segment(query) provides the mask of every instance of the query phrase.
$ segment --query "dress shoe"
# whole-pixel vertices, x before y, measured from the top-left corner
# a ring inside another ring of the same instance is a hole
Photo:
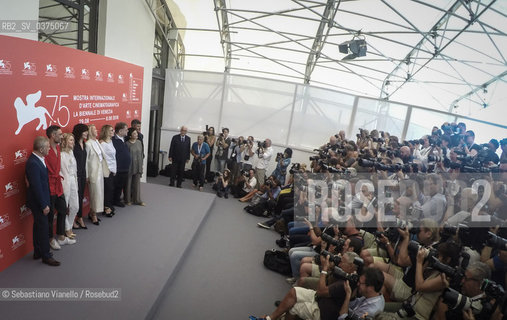
[[[123,202],[118,202],[114,204],[114,205],[118,207],[123,207],[121,208],[125,207],[125,204]]]
[[[177,185],[177,188],[182,188],[182,186],[181,185]]]
[[[147,205],[143,202],[140,202],[139,203],[135,203],[135,204],[140,206],[144,206]]]
[[[33,257],[34,260],[37,260],[41,258],[42,256],[39,254],[34,252]]]
[[[50,266],[60,266],[60,262],[55,260],[55,259],[51,257],[47,259],[43,259],[42,262]]]
[[[54,239],[53,238],[50,242],[50,247],[54,250],[60,250],[61,248],[57,241]]]
[[[173,182],[169,184],[169,186],[174,187],[175,186]]]

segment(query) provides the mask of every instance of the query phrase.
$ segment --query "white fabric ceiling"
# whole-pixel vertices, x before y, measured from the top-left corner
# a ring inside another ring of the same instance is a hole
[[[506,69],[507,43],[507,1],[501,0],[403,0],[275,0],[175,0],[187,20],[184,42],[185,46],[185,69],[223,72],[229,64],[224,55],[230,55],[229,72],[285,80],[319,86],[356,94],[381,98],[453,112],[501,124],[507,123],[498,114],[507,116],[504,106],[507,100]],[[359,34],[366,39],[368,51],[366,56],[350,60],[342,60],[346,55],[339,52],[337,46]],[[316,53],[319,58],[312,60],[311,53]]]

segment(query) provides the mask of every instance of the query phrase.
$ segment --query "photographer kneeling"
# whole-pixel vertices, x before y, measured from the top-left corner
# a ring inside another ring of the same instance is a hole
[[[256,191],[255,187],[257,183],[255,176],[255,170],[251,168],[248,170],[244,170],[242,174],[239,178],[237,184],[231,187],[233,196],[236,198],[242,198],[254,191]]]

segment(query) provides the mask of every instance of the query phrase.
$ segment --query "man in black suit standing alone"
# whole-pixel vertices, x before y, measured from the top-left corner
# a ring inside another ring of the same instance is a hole
[[[116,155],[117,171],[114,180],[115,184],[114,191],[114,205],[120,207],[125,207],[125,203],[121,201],[121,196],[122,192],[125,192],[131,160],[130,152],[124,140],[127,133],[128,128],[126,123],[122,122],[118,122],[115,126],[115,134],[112,138],[112,142],[114,146],[116,151]]]
[[[35,138],[33,146],[33,152],[26,163],[25,173],[28,184],[27,193],[27,205],[31,210],[34,218],[33,231],[33,241],[34,251],[33,258],[36,260],[42,258],[42,262],[51,266],[59,266],[61,263],[55,260],[50,252],[49,243],[49,236],[48,232],[49,226],[48,219],[48,215],[50,211],[50,193],[48,171],[43,158],[48,155],[50,148],[49,140],[45,137],[39,136]]]
[[[181,189],[181,185],[183,178],[185,168],[185,164],[189,161],[190,157],[190,153],[191,139],[186,135],[187,131],[187,126],[182,126],[180,130],[180,134],[173,136],[170,147],[169,152],[169,161],[172,162],[170,186],[174,186],[174,180],[177,179],[177,187]]]

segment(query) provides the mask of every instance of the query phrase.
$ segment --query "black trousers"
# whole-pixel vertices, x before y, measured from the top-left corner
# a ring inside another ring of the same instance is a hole
[[[114,177],[114,187],[113,200],[114,204],[121,203],[121,197],[122,193],[126,194],[125,190],[126,190],[127,183],[128,177],[128,172],[117,172],[115,176]]]
[[[206,164],[203,164],[199,161],[193,161],[192,164],[193,184],[203,188],[204,184],[204,177],[206,166]]]
[[[205,174],[206,180],[209,175],[210,171],[210,167],[213,159],[213,149],[211,149],[210,155],[206,160],[206,167]],[[209,180],[208,182],[210,182]]]
[[[49,259],[51,256],[49,242],[48,231],[48,216],[45,216],[41,210],[37,208],[30,208],[32,212],[34,220],[33,227],[33,239],[34,255],[41,255],[43,259]]]
[[[112,209],[114,208],[114,200],[115,180],[114,181],[115,177],[111,172],[109,176],[110,177],[104,178],[104,207],[106,207]]]
[[[181,186],[183,180],[185,168],[186,161],[184,160],[180,161],[173,160],[171,168],[171,175],[170,184],[174,186],[174,183],[175,179],[177,183],[177,186]]]
[[[77,213],[77,217],[80,218],[82,217],[82,210],[83,204],[84,194],[86,183],[86,176],[78,176],[78,193],[79,205],[79,209]]]
[[[64,196],[50,195],[50,211],[47,217],[48,218],[49,230],[48,234],[49,238],[53,238],[53,228],[54,216],[57,212],[57,224],[56,235],[65,235],[65,223],[67,211],[67,207],[66,202]]]

